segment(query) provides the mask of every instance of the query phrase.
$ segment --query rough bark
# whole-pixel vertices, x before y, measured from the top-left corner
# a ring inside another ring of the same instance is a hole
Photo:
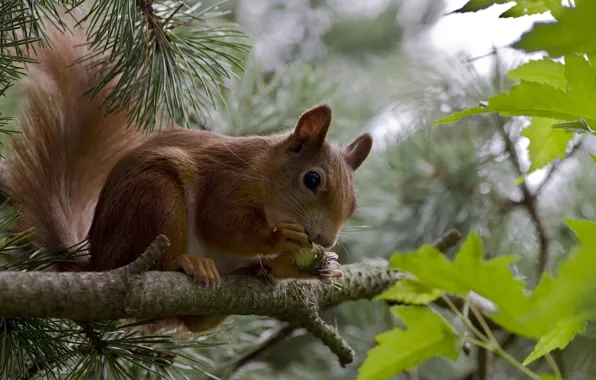
[[[273,317],[304,328],[323,341],[338,357],[342,366],[352,362],[354,353],[342,338],[318,316],[320,310],[346,301],[372,298],[394,283],[400,276],[398,272],[387,269],[386,265],[360,264],[343,266],[344,276],[332,286],[318,281],[300,282],[269,282],[246,276],[228,276],[218,288],[192,283],[184,273],[148,271],[149,267],[162,253],[168,239],[161,235],[138,260],[128,266],[107,272],[0,272],[0,317],[11,318],[37,317],[42,318],[61,318],[83,320],[100,320],[130,318],[156,318],[183,314],[208,315],[218,314],[233,315],[257,315]]]

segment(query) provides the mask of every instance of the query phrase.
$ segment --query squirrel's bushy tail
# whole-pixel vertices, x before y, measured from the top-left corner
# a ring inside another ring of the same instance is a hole
[[[40,63],[29,65],[22,95],[22,106],[16,118],[21,133],[13,136],[11,150],[7,155],[6,163],[8,187],[11,199],[21,211],[20,228],[35,227],[36,243],[46,249],[66,249],[83,241],[87,237],[100,191],[111,169],[122,156],[142,142],[144,137],[134,126],[128,127],[127,113],[123,111],[115,114],[107,115],[101,106],[110,88],[106,88],[92,100],[83,94],[101,78],[100,65],[92,65],[90,60],[72,65],[74,61],[89,53],[84,32],[63,33],[51,29],[48,33],[52,48],[44,49],[37,47],[36,59]]]

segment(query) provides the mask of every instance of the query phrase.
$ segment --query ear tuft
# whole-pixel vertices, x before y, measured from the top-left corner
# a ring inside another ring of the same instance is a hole
[[[344,156],[346,161],[349,165],[354,171],[360,167],[360,166],[368,156],[372,148],[372,144],[373,142],[372,137],[368,134],[362,134],[344,149]]]
[[[323,143],[325,139],[331,122],[332,112],[331,108],[326,104],[320,104],[305,111],[300,117],[295,128],[294,137],[296,139],[301,143],[307,143],[311,142],[319,145]]]

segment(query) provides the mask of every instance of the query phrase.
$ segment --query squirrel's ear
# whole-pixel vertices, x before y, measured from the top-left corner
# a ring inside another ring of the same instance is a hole
[[[319,145],[323,143],[326,137],[330,125],[332,113],[331,108],[325,104],[321,104],[309,109],[302,114],[298,121],[291,139],[297,144],[298,149],[304,143],[314,143],[315,145]]]
[[[368,134],[363,134],[357,138],[350,144],[344,149],[343,153],[346,160],[350,167],[355,171],[360,166],[370,153],[372,146],[372,137]]]

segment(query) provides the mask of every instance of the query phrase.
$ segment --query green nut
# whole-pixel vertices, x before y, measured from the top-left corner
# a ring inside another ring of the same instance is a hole
[[[309,248],[303,248],[298,250],[294,252],[294,260],[297,266],[303,271],[309,273],[313,273],[317,271],[322,263],[322,259],[324,255],[324,249],[320,246],[314,244]]]

